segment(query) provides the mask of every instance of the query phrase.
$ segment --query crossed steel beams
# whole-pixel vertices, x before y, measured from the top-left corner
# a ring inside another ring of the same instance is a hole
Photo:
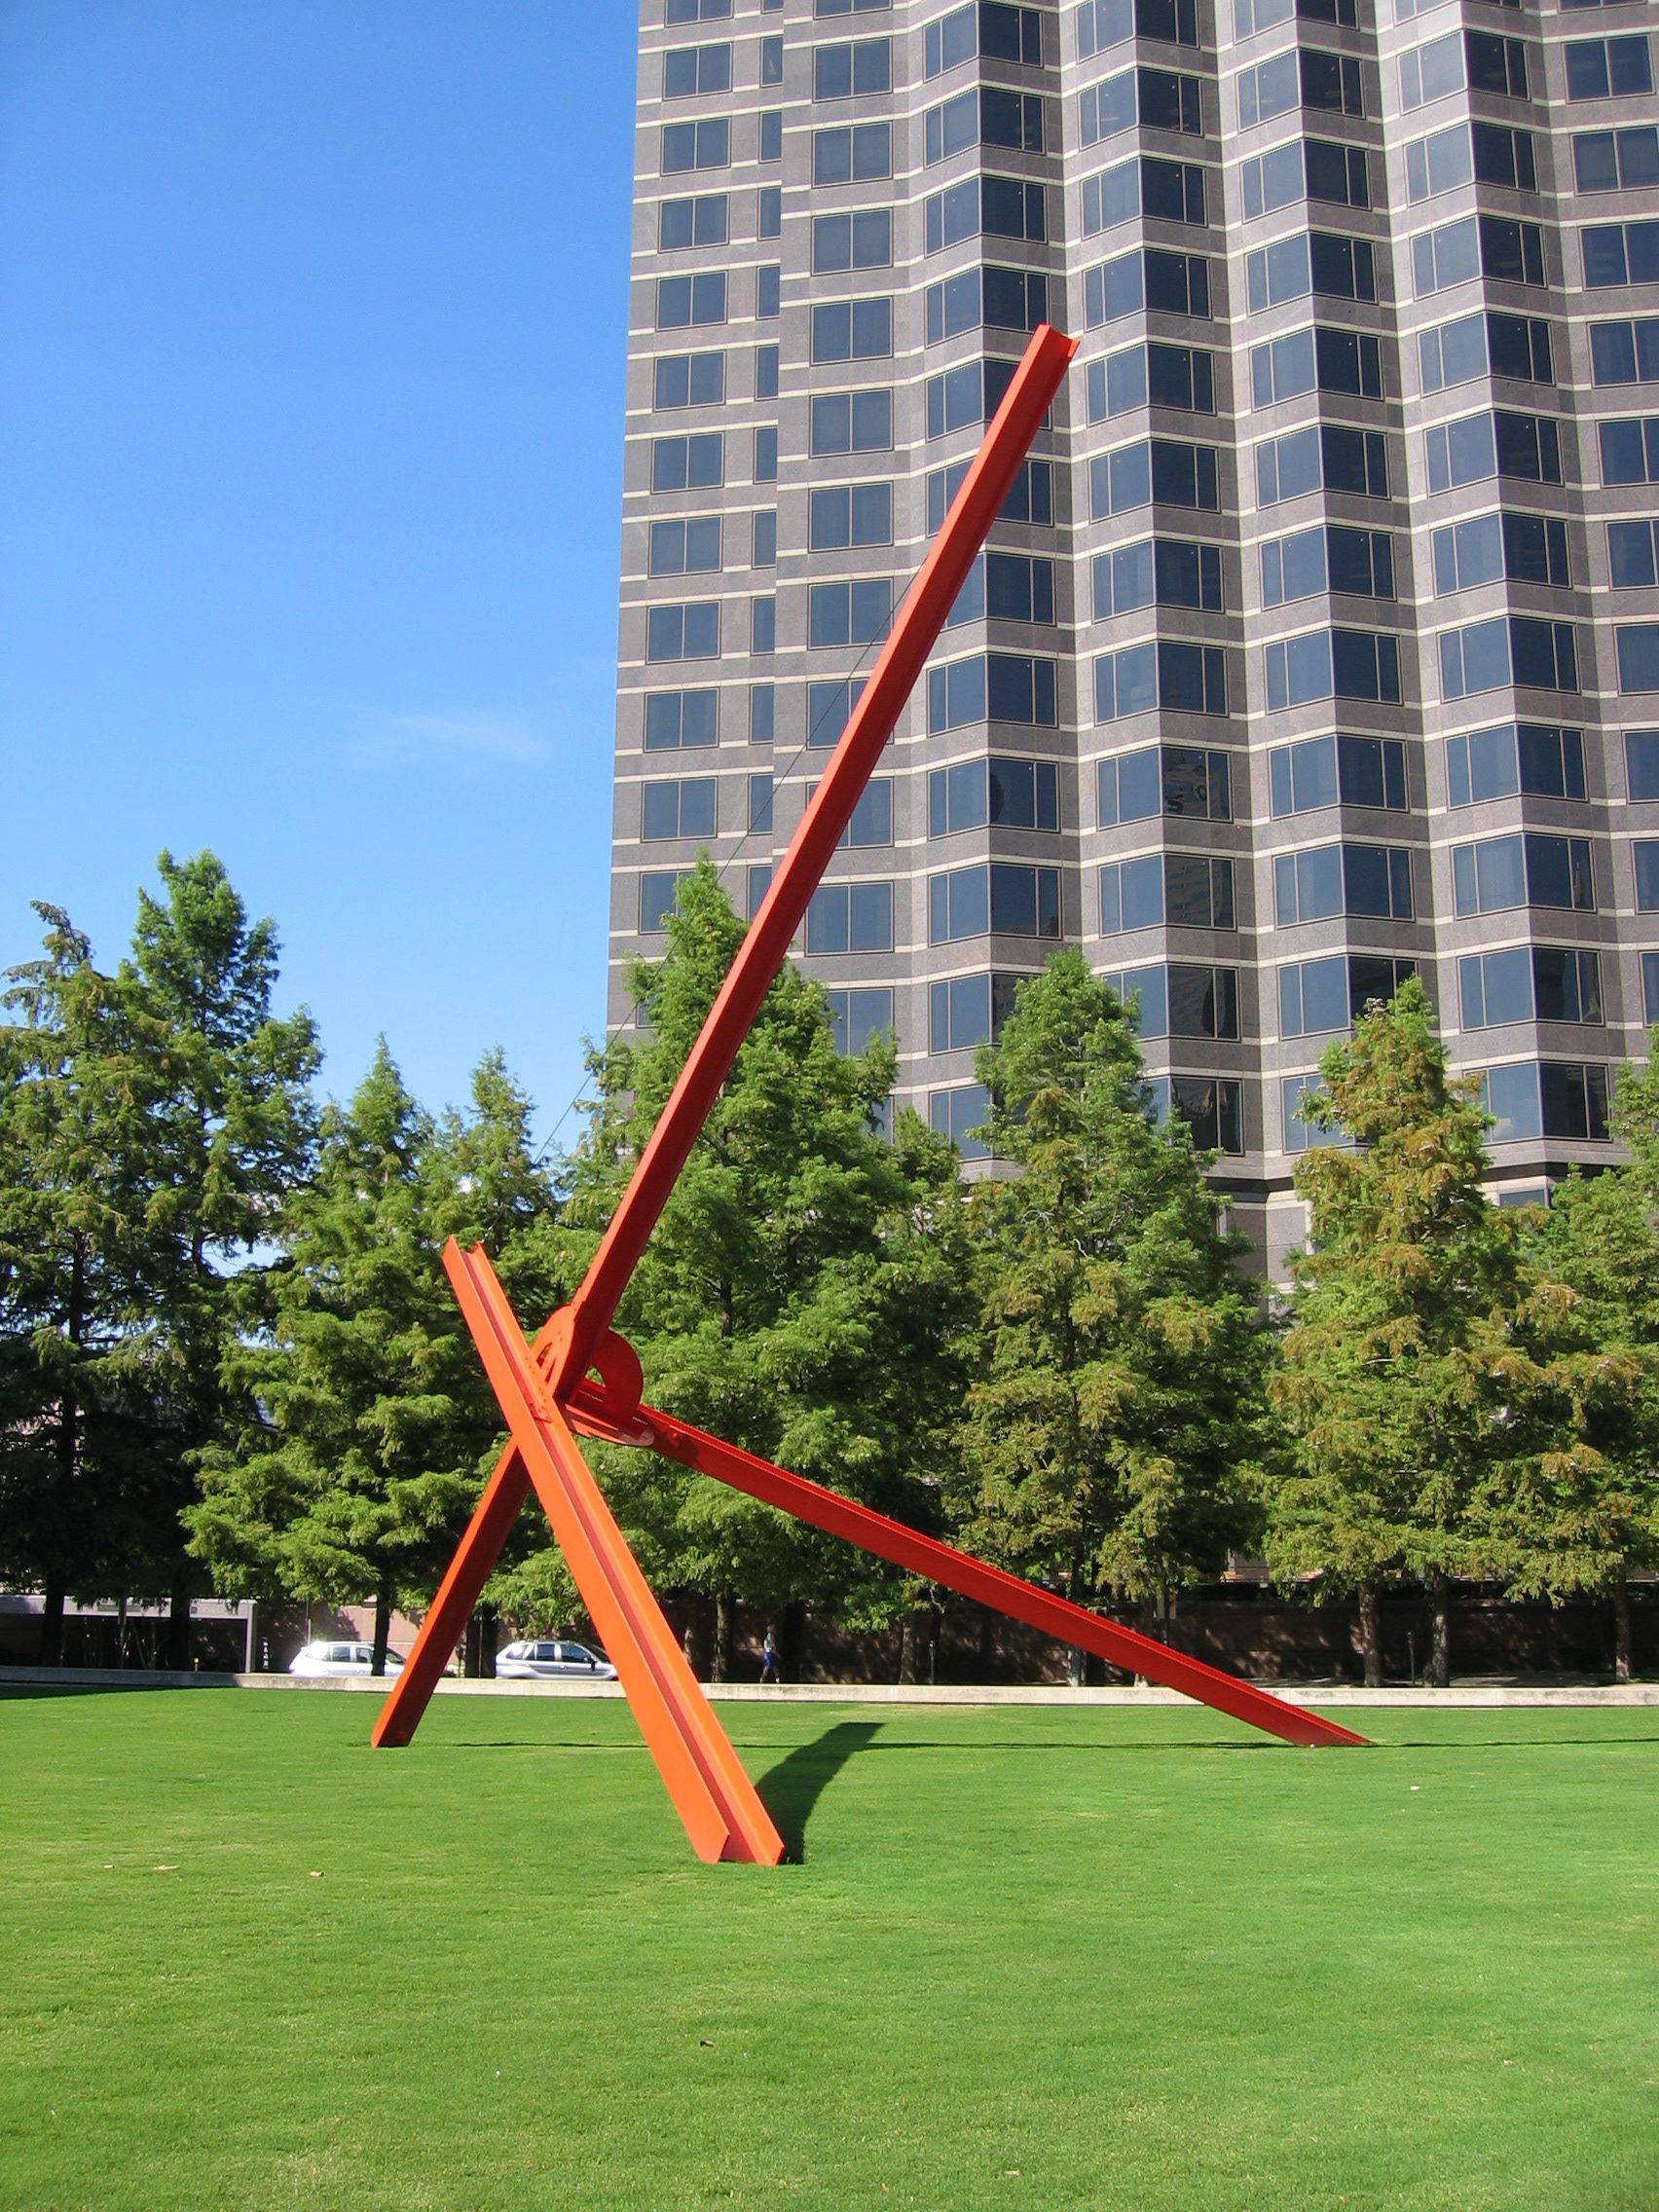
[[[373,1732],[376,1746],[407,1745],[532,1486],[536,1492],[698,1857],[776,1863],[784,1845],[704,1696],[582,1458],[574,1432],[652,1449],[1037,1628],[1299,1745],[1360,1743],[1352,1733],[888,1520],[642,1404],[639,1361],[609,1326],[629,1278],[806,911],[806,907],[1077,348],[1047,324],[1037,331],[916,579],[577,1292],[528,1346],[484,1252],[448,1245],[443,1260],[511,1434]]]

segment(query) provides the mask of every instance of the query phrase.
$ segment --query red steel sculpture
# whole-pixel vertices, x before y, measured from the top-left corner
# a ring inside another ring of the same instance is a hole
[[[1076,342],[1045,324],[1034,337],[922,567],[577,1292],[528,1345],[484,1251],[448,1244],[443,1261],[511,1435],[373,1730],[376,1747],[408,1744],[531,1488],[538,1497],[693,1847],[702,1860],[777,1863],[785,1848],[776,1828],[708,1703],[581,1456],[578,1434],[635,1446],[676,1460],[1049,1635],[1300,1746],[1362,1743],[1353,1733],[940,1543],[641,1403],[643,1378],[635,1352],[610,1327],[617,1305],[866,786],[1076,350]]]

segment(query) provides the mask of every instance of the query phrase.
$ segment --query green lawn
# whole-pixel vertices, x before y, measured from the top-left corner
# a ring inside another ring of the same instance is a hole
[[[0,1697],[0,2204],[9,2212],[667,2212],[676,2207],[1124,2207],[1126,2212],[1652,2212],[1659,2193],[1659,1713],[1378,1714],[1372,1751],[1294,1751],[1189,1711],[725,1708],[736,1743],[802,1861],[773,1871],[695,1863],[623,1707],[598,1703],[439,1699],[409,1751],[371,1753],[367,1698],[204,1691]]]

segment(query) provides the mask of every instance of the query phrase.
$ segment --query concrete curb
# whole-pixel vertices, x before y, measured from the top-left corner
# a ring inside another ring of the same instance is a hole
[[[1182,1707],[1193,1702],[1173,1691],[1152,1686],[1074,1688],[1062,1685],[970,1685],[802,1684],[760,1687],[756,1682],[705,1685],[711,1702],[952,1708],[1019,1707]],[[1372,1689],[1341,1683],[1260,1684],[1269,1694],[1320,1709],[1356,1708],[1403,1709],[1659,1708],[1659,1682],[1543,1685],[1476,1681],[1439,1691],[1407,1685]],[[90,1690],[233,1689],[384,1696],[386,1683],[368,1678],[300,1680],[284,1676],[0,1667],[0,1685]],[[445,1679],[437,1685],[440,1696],[618,1699],[624,1695],[618,1683]]]

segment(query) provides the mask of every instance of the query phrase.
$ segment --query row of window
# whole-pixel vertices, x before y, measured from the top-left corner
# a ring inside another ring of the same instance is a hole
[[[1424,433],[1428,489],[1436,493],[1491,479],[1560,485],[1564,480],[1561,426],[1555,419],[1493,409],[1432,427]],[[1263,509],[1322,488],[1387,498],[1389,475],[1383,434],[1316,423],[1253,448],[1257,506]],[[1107,513],[1153,501],[1210,507],[1211,498],[1185,497],[1189,464],[1172,457],[1210,452],[1153,441],[1091,461],[1091,499],[1098,500],[1102,480]],[[814,396],[810,415],[810,450],[814,458],[894,450],[892,387]],[[726,481],[725,434],[710,431],[662,434],[651,441],[650,487],[656,494],[718,488]],[[929,437],[989,417],[1008,383],[1007,364],[975,361],[928,381]],[[1597,424],[1602,484],[1608,489],[1659,482],[1659,417],[1625,417]],[[1541,551],[1546,517],[1505,517],[1510,536],[1507,567],[1492,564],[1486,576],[1464,575],[1464,583],[1504,575],[1559,586],[1568,581],[1564,524],[1553,522],[1555,555]],[[721,353],[662,356],[656,364],[657,404],[670,410],[714,403],[724,386]],[[754,431],[753,481],[774,481],[777,473],[777,427],[759,424]],[[1152,347],[1095,365],[1117,369],[1129,384],[1147,371]],[[1214,466],[1192,462],[1192,488],[1214,479]],[[879,495],[891,528],[891,486],[864,487],[865,494]],[[1392,597],[1391,568],[1386,587],[1343,585],[1370,596]],[[843,542],[884,543],[885,537],[863,535]],[[1181,487],[1173,498],[1160,481]]]
[[[814,544],[829,547],[891,542],[891,485],[828,488],[821,504],[814,494],[808,527],[825,535],[814,537]],[[724,518],[720,515],[653,520],[648,533],[648,572],[654,577],[718,571],[725,566]],[[996,519],[1014,524],[1050,527],[1053,520],[1052,469],[1048,461],[1028,460],[1023,462]],[[925,480],[926,528],[935,535],[971,463],[967,458],[929,473]],[[767,508],[752,514],[750,567],[769,570],[776,562],[776,511]]]
[[[1592,841],[1534,831],[1520,831],[1453,847],[1454,907],[1459,918],[1521,910],[1594,912],[1599,907]],[[1411,922],[1416,916],[1412,853],[1409,847],[1343,841],[1277,854],[1273,859],[1273,921],[1285,929],[1339,917]],[[1234,860],[1226,855],[1165,851],[1104,864],[1097,869],[1100,937],[1150,929],[1184,928],[1230,932],[1237,928]],[[1051,866],[992,860],[929,875],[929,942],[941,943],[990,933],[1047,938],[1060,935],[1059,870]],[[686,779],[645,786],[641,833],[648,839],[714,835],[714,779]],[[844,907],[853,939],[835,945],[809,930],[808,950],[892,949],[893,884],[823,886],[825,915]],[[892,843],[891,786],[882,779],[841,842],[852,849]],[[1659,911],[1659,841],[1634,841],[1638,911]],[[770,825],[770,779],[756,778],[748,794],[754,828]]]
[[[1455,810],[1519,794],[1580,802],[1588,798],[1583,732],[1552,725],[1509,722],[1451,736],[1446,741],[1448,803]],[[1409,804],[1404,740],[1344,733],[1317,736],[1270,749],[1270,809],[1275,819],[1337,805],[1404,812]],[[1223,749],[1162,743],[1108,757],[1096,763],[1096,820],[1103,829],[1160,817],[1219,821],[1233,820],[1234,756]],[[986,825],[1051,830],[1059,829],[1057,769],[1052,762],[995,755],[929,772],[929,834],[936,838]],[[680,750],[715,742],[715,692],[652,694],[652,698],[681,702],[647,714],[647,750]],[[1632,802],[1659,802],[1659,729],[1625,733],[1626,787]],[[823,719],[844,721],[855,693],[846,682],[809,688]],[[1653,846],[1638,842],[1639,904],[1646,908]],[[707,612],[695,607],[654,609],[685,627]],[[770,776],[750,778],[752,790],[770,786]],[[831,715],[822,712],[835,692]]]

